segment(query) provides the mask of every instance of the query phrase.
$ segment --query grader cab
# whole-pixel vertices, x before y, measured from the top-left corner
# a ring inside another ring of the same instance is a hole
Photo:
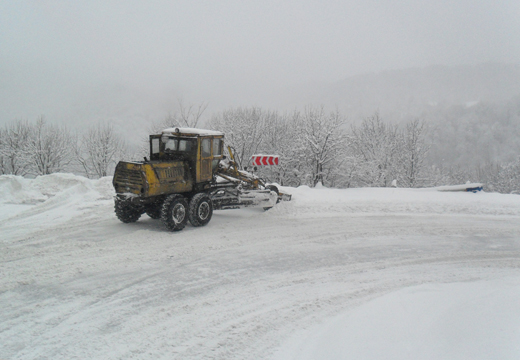
[[[119,162],[115,171],[113,183],[116,192],[115,203],[115,213],[122,222],[128,223],[137,221],[144,212],[154,219],[160,219],[170,231],[181,231],[189,221],[194,226],[203,226],[209,222],[215,209],[238,208],[244,206],[257,206],[268,209],[281,200],[290,200],[290,196],[280,193],[276,186],[266,184],[255,175],[239,169],[229,148],[229,158],[224,157],[224,134],[216,131],[188,128],[171,128],[163,130],[160,134],[150,135],[150,157],[138,162]]]

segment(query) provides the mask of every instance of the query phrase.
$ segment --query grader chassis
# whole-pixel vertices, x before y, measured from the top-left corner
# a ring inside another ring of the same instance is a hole
[[[224,134],[216,131],[188,128],[171,128],[163,130],[160,134],[150,135],[150,158],[137,162],[120,161],[116,167],[113,183],[116,192],[115,201],[115,213],[119,220],[125,223],[135,222],[145,213],[154,219],[161,219],[168,230],[177,231],[184,229],[188,221],[194,226],[203,226],[210,222],[214,210],[247,207],[261,207],[267,210],[281,200],[290,200],[290,195],[280,193],[276,186],[269,185],[253,174],[238,168],[230,148],[228,146],[229,158],[223,156],[224,144]]]

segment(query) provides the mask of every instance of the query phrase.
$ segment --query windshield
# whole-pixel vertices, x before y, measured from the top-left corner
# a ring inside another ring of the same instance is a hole
[[[194,140],[190,139],[181,139],[170,137],[164,136],[160,139],[164,145],[164,152],[166,153],[177,152],[190,152],[193,148],[193,146]]]

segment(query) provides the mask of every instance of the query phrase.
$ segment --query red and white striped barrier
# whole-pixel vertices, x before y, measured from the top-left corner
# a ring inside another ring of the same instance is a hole
[[[279,156],[277,155],[253,155],[252,157],[252,161],[253,165],[279,165]]]

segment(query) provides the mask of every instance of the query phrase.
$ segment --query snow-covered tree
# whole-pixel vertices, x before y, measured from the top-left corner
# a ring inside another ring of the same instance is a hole
[[[259,148],[260,153],[268,155],[278,155],[280,158],[279,165],[258,167],[258,174],[267,181],[277,183],[281,185],[298,186],[302,184],[302,180],[300,174],[303,166],[299,158],[300,144],[299,113],[287,114],[281,115],[275,112],[270,112],[264,117],[263,128],[263,140]]]
[[[171,112],[163,119],[159,121],[152,122],[148,130],[151,133],[157,133],[167,128],[176,127],[183,127],[196,128],[202,124],[202,117],[206,110],[208,104],[203,102],[199,104],[187,104],[179,97],[175,110]]]
[[[402,149],[400,149],[401,157],[402,157],[400,166],[404,168],[405,175],[403,181],[404,179],[406,187],[416,187],[419,179],[419,175],[423,169],[427,153],[428,153],[430,146],[426,143],[425,134],[426,129],[424,123],[417,119],[416,119],[406,124],[406,128],[403,135]]]
[[[226,142],[233,147],[237,162],[242,166],[248,166],[252,155],[260,153],[280,156],[280,165],[274,166],[259,167],[258,174],[270,181],[285,185],[297,186],[304,183],[314,187],[318,182],[331,183],[336,174],[332,171],[337,169],[343,158],[339,154],[342,149],[345,131],[342,127],[344,120],[339,112],[326,113],[324,107],[314,108],[308,108],[302,113],[297,111],[288,115],[280,115],[276,112],[267,111],[255,107],[231,109],[223,112],[212,118],[209,125],[214,129],[222,131],[226,134]]]
[[[272,116],[272,113],[255,107],[249,108],[239,108],[226,110],[212,117],[209,123],[209,127],[216,130],[224,132],[226,139],[226,143],[233,148],[235,159],[241,167],[248,165],[253,154],[256,154],[261,147],[265,134],[265,124],[266,118]]]
[[[520,194],[520,157],[515,161],[503,164],[501,163],[489,163],[478,167],[474,176],[479,182],[483,182],[485,185],[487,190],[497,192],[509,194],[510,193]]]
[[[365,118],[359,128],[352,127],[350,141],[349,145],[351,153],[360,160],[356,164],[357,168],[356,175],[359,185],[366,186],[380,186],[385,187],[390,185],[393,180],[397,178],[397,164],[400,145],[400,138],[397,125],[385,124],[376,112],[374,116]]]
[[[147,128],[148,134],[142,138],[142,140],[136,152],[137,158],[142,158],[149,155],[149,134],[156,134],[167,128],[182,127],[186,127],[193,128],[202,127],[203,117],[208,104],[204,102],[197,104],[191,104],[193,103],[186,104],[182,98],[178,98],[177,103],[174,110],[170,112],[162,119],[150,122]]]
[[[74,148],[76,145],[76,137],[65,127],[51,124],[47,124],[42,115],[37,121],[32,129],[28,148],[32,173],[36,175],[45,175],[57,172],[64,171],[69,164],[74,160]]]
[[[208,104],[203,102],[197,105],[193,104],[186,105],[183,100],[179,98],[178,101],[178,113],[177,117],[179,122],[181,126],[192,128],[196,128],[200,125],[202,116],[207,108]]]
[[[28,150],[31,133],[31,126],[27,120],[16,120],[6,125],[5,129],[0,129],[0,174],[27,175],[30,171],[30,167],[31,163],[30,158],[30,154]]]
[[[85,171],[88,177],[96,176],[101,177],[109,175],[116,164],[125,154],[126,146],[124,140],[114,130],[113,126],[101,123],[96,126],[92,127],[81,137],[79,145],[76,152],[77,158]]]
[[[309,107],[297,118],[295,118],[296,124],[300,134],[296,147],[300,149],[299,156],[302,162],[306,164],[306,175],[307,181],[311,186],[315,186],[319,183],[325,184],[344,160],[341,152],[345,146],[345,132],[343,128],[345,121],[343,117],[338,111],[326,113],[325,108],[323,106],[316,108]]]

